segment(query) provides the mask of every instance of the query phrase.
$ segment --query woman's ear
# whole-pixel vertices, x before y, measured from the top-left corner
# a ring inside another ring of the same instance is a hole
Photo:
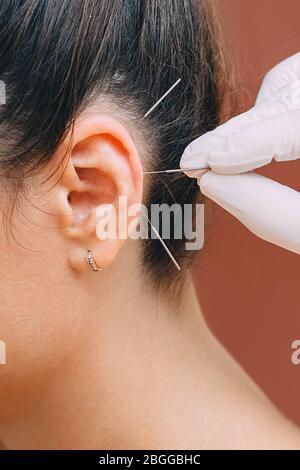
[[[72,268],[83,272],[91,267],[86,257],[87,250],[91,250],[92,262],[100,268],[104,268],[112,262],[122,247],[134,220],[138,221],[138,211],[133,209],[137,209],[142,201],[142,193],[143,173],[140,159],[135,145],[125,126],[111,116],[95,112],[86,112],[81,115],[75,123],[68,149],[68,159],[65,165],[63,175],[59,183],[59,212],[63,217],[60,226],[64,236],[73,243],[68,255],[68,260]]]

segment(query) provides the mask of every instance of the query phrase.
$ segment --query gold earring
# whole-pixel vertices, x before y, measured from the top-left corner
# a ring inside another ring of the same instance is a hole
[[[94,260],[92,253],[93,252],[89,249],[87,250],[86,259],[90,269],[94,272],[101,271],[101,268],[99,268]]]

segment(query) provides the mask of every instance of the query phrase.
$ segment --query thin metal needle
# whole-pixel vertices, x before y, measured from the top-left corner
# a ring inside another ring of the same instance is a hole
[[[157,236],[165,250],[174,264],[176,268],[180,271],[180,267],[172,254],[157,230],[150,221],[146,213],[142,210],[141,211],[141,212],[147,220],[156,236]],[[151,108],[147,111],[143,117],[144,118],[148,116],[162,101],[165,97],[167,97],[172,90],[180,83],[181,79],[180,77],[167,91]],[[149,174],[154,172],[144,172],[144,174]],[[176,170],[179,171],[183,171],[181,170]]]
[[[171,169],[155,171],[145,171],[142,173],[147,174],[151,174],[168,173],[175,173],[187,171],[206,171],[209,169],[207,168],[196,168],[190,169],[192,168],[187,169],[183,168],[179,168],[175,169]]]
[[[167,91],[151,108],[147,111],[143,117],[147,117],[159,104],[174,88],[178,85],[181,80],[181,78],[179,78]]]
[[[173,262],[176,268],[177,268],[179,272],[181,268],[180,267],[172,254],[157,230],[153,225],[149,219],[146,213],[141,209],[140,213],[141,212],[147,220],[153,230],[153,231],[160,241],[162,245],[168,254],[170,258]]]

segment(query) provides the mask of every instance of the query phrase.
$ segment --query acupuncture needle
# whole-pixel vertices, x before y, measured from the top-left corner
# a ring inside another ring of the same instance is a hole
[[[147,220],[156,236],[157,236],[160,242],[168,255],[174,264],[176,268],[180,271],[180,267],[169,249],[157,230],[153,225],[144,211],[141,211],[141,212]],[[142,119],[147,117],[170,93],[180,82],[182,78],[179,78],[162,96],[144,115]],[[148,172],[144,172],[144,174],[150,173]]]
[[[180,83],[181,79],[180,77],[159,99],[145,114],[143,117],[144,118],[148,116],[171,92],[179,83]]]
[[[172,254],[162,238],[161,237],[158,231],[153,225],[150,221],[146,213],[141,209],[140,213],[141,212],[147,220],[149,224],[150,224],[153,231],[160,241],[162,245],[166,251],[172,261],[177,269],[178,269],[179,272],[181,268],[179,265]]]
[[[190,171],[208,171],[208,168],[192,168],[194,169],[188,168],[177,168],[175,169],[170,169],[154,171],[144,171],[143,174],[167,174],[183,172]]]

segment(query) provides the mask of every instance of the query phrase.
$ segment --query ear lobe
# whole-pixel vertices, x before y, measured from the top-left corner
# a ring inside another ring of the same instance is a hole
[[[60,186],[62,195],[66,198],[65,205],[67,218],[64,223],[63,232],[66,238],[75,241],[77,248],[69,251],[69,261],[72,267],[79,271],[84,271],[89,268],[85,258],[86,249],[92,249],[94,259],[97,265],[102,268],[110,264],[118,253],[124,243],[124,227],[120,227],[119,220],[125,220],[124,213],[120,214],[124,209],[124,203],[120,207],[119,200],[126,198],[128,207],[142,202],[142,194],[143,172],[137,150],[131,137],[122,124],[111,117],[94,113],[96,114],[83,114],[74,127],[70,157],[62,178]],[[107,214],[107,223],[111,214],[111,222],[116,228],[115,238],[111,238],[111,232],[108,239],[99,239],[97,228],[102,207],[110,205],[111,209]],[[126,213],[126,226],[132,225],[133,216]],[[123,235],[119,236],[121,230]],[[113,218],[117,220],[116,224]]]

